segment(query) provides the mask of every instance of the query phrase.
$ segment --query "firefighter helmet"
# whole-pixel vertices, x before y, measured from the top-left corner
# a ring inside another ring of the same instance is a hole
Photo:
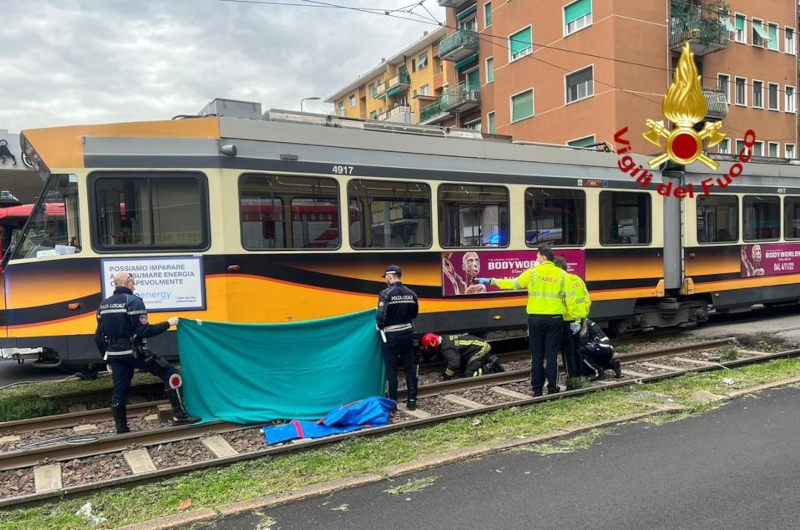
[[[427,333],[421,337],[420,344],[422,349],[432,351],[438,350],[440,339],[438,335],[431,333]]]

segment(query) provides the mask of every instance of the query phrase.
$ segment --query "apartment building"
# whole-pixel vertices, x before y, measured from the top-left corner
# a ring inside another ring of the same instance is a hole
[[[437,99],[447,87],[447,76],[442,62],[439,57],[439,42],[446,34],[446,28],[440,28],[432,32],[426,32],[417,42],[381,63],[329,97],[326,102],[334,104],[335,113],[339,116],[407,123],[418,123],[420,108],[428,105]]]
[[[695,56],[708,104],[707,120],[723,120],[728,139],[712,150],[732,152],[743,139],[745,130],[754,129],[759,139],[757,155],[797,158],[798,3],[792,0],[645,0],[438,0],[446,8],[448,33],[439,46],[439,54],[452,81],[443,94],[420,112],[422,123],[476,127],[486,132],[512,136],[516,140],[546,142],[584,146],[604,141],[613,145],[614,133],[627,125],[635,134],[629,134],[635,152],[652,153],[658,150],[640,135],[646,119],[663,120],[661,105],[683,45],[689,41]]]

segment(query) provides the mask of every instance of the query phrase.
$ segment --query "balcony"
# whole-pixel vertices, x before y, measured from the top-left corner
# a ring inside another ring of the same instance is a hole
[[[462,83],[457,86],[446,90],[443,93],[435,102],[428,106],[420,110],[420,124],[429,124],[437,122],[452,116],[454,113],[467,111],[480,105],[481,101],[481,94],[480,87],[476,85],[470,85]]]
[[[392,97],[399,95],[407,91],[410,86],[410,76],[407,74],[398,74],[390,79],[386,84],[386,95]]]
[[[728,104],[726,100],[726,93],[723,89],[703,88],[703,90],[707,103],[708,110],[706,117],[707,119],[716,120],[723,120],[727,117],[728,111]]]
[[[476,53],[479,48],[479,37],[478,33],[467,30],[459,30],[454,33],[441,40],[439,48],[439,55],[442,60],[453,61],[460,61]]]
[[[442,7],[446,7],[457,8],[468,3],[474,2],[476,0],[438,0],[439,5]]]
[[[378,99],[382,99],[385,97],[386,93],[386,83],[384,82],[380,82],[382,83],[377,84],[375,89],[375,93],[373,94],[373,98]]]
[[[681,11],[674,8],[671,20],[670,47],[672,51],[680,52],[685,42],[689,42],[693,52],[696,56],[701,57],[727,48],[730,41],[730,31],[719,16],[713,14],[705,19],[700,13],[689,11]]]

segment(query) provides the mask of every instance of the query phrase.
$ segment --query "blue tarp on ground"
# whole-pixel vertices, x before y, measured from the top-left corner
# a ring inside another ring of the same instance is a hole
[[[383,363],[380,348],[380,335],[375,331],[374,309],[322,320],[283,324],[237,324],[181,319],[178,329],[178,345],[184,383],[184,396],[187,410],[205,421],[220,420],[243,424],[257,424],[279,419],[317,420],[339,405],[372,396],[383,395]]]

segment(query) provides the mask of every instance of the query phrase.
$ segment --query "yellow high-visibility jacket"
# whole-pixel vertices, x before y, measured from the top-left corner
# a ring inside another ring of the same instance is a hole
[[[547,261],[534,268],[530,268],[514,279],[492,279],[491,283],[501,289],[508,290],[515,290],[528,289],[527,314],[548,315],[555,315],[564,316],[565,308],[569,306],[570,312],[575,311],[574,302],[566,299],[567,273],[556,266],[551,262]]]
[[[574,274],[567,273],[567,286],[565,295],[565,299],[573,303],[565,303],[565,308],[564,321],[579,321],[588,317],[591,305],[591,300],[588,291],[584,282],[580,277]]]

